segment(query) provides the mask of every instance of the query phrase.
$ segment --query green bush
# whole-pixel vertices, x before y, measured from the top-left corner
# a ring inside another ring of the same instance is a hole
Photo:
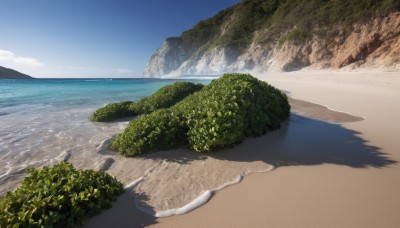
[[[123,101],[125,102],[121,102],[108,104],[106,106],[96,110],[89,118],[91,121],[102,122],[111,121],[122,118],[136,115],[137,114],[130,109],[130,105],[134,103],[130,101]]]
[[[198,84],[187,82],[175,82],[174,84],[163,87],[150,96],[144,98],[137,102],[130,105],[130,109],[138,114],[150,113],[156,110],[164,108],[168,108],[172,106],[186,97],[191,94],[202,89],[204,85],[197,83]]]
[[[189,144],[195,151],[209,151],[234,145],[241,142],[247,136],[260,136],[268,131],[279,128],[281,122],[289,116],[290,108],[285,94],[271,86],[247,74],[225,74],[224,76],[208,85],[201,91],[177,104],[174,108],[178,110],[182,113],[188,126],[188,138]]]
[[[45,166],[41,170],[35,169],[28,170],[29,176],[24,179],[22,186],[13,192],[7,193],[4,197],[0,199],[0,227],[71,227],[75,224],[81,224],[89,217],[99,213],[103,209],[111,208],[111,202],[116,200],[116,197],[124,191],[122,184],[113,177],[102,171],[84,170],[76,170],[72,165],[64,162],[55,165],[51,168]]]
[[[112,141],[111,147],[126,155],[130,156],[150,151],[175,148],[187,142],[196,152],[209,151],[231,146],[239,143],[247,136],[259,136],[269,131],[279,128],[281,122],[288,118],[290,110],[286,95],[277,89],[247,74],[226,74],[219,79],[215,80],[198,92],[190,95],[180,102],[168,109],[142,116],[130,123],[125,132]]]
[[[165,109],[161,109],[146,115],[142,115],[138,118],[130,122],[124,133],[116,137],[110,144],[111,148],[119,151],[123,154],[129,156],[140,154],[145,152],[170,149],[175,148],[185,142],[186,127],[182,124],[181,119],[177,114],[170,110]]]
[[[133,102],[129,101],[109,104],[95,111],[89,118],[91,121],[102,122],[110,121],[118,119],[152,112],[158,109],[171,107],[171,106],[180,101],[190,94],[200,90],[203,88],[203,84],[196,84],[188,82],[175,82],[174,84],[166,86],[160,89],[156,92],[150,96],[143,98],[137,102]]]

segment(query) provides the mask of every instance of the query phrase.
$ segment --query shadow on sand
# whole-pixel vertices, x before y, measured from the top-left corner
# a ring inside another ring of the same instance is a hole
[[[390,159],[382,152],[380,148],[373,146],[359,136],[360,132],[344,128],[342,125],[322,121],[301,116],[292,113],[289,121],[285,122],[280,129],[257,138],[248,138],[241,144],[234,147],[215,152],[205,153],[198,153],[185,149],[181,149],[169,151],[162,151],[144,155],[147,159],[159,159],[182,164],[189,164],[195,160],[207,160],[208,156],[216,159],[243,162],[262,161],[276,167],[300,165],[311,165],[330,164],[343,165],[355,168],[365,168],[369,167],[382,168],[397,163],[397,161]]]
[[[357,168],[366,168],[370,167],[379,168],[383,168],[397,163],[397,161],[391,159],[377,147],[369,145],[369,142],[360,137],[360,132],[344,128],[342,125],[330,123],[301,116],[292,113],[289,121],[285,122],[279,130],[257,138],[251,138],[247,139],[241,144],[232,148],[210,153],[198,153],[185,149],[181,149],[157,152],[142,156],[148,159],[164,160],[168,162],[175,162],[180,164],[189,165],[194,161],[201,160],[206,160],[211,157],[216,159],[240,162],[262,161],[275,167],[290,166],[304,166],[326,164],[331,164],[342,165]],[[135,196],[139,203],[143,203],[142,207],[148,208],[150,214],[155,211],[145,203],[149,197],[145,195],[132,195],[131,190],[127,190],[113,205],[113,209],[103,212],[105,216],[98,216],[90,220],[89,227],[107,227],[111,226],[126,227],[143,227],[157,223],[156,218],[145,213],[137,209],[135,205]]]
[[[391,159],[377,147],[371,145],[365,140],[360,137],[360,132],[344,128],[342,125],[330,123],[301,116],[295,114],[291,114],[290,120],[283,124],[281,129],[258,138],[247,139],[244,143],[234,148],[215,153],[208,154],[215,158],[236,161],[263,161],[276,167],[300,165],[311,165],[330,164],[343,165],[355,168],[365,168],[369,167],[382,168],[397,163],[397,161]]]
[[[91,227],[95,228],[104,227],[123,227],[142,228],[157,223],[156,218],[139,210],[136,205],[135,198],[137,198],[138,202],[143,202],[149,198],[144,194],[137,194],[133,195],[131,189],[127,189],[122,195],[118,197],[117,201],[113,203],[112,208],[108,210],[104,211],[98,216],[93,217],[89,219],[84,227]],[[145,207],[151,210],[149,206]]]

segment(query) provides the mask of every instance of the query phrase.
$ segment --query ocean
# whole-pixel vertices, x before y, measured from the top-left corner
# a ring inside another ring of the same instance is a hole
[[[187,212],[206,202],[211,196],[213,192],[240,181],[242,177],[253,172],[262,172],[272,170],[272,166],[259,159],[249,161],[239,158],[242,150],[240,146],[233,150],[222,151],[214,154],[197,153],[187,148],[152,153],[130,158],[125,157],[108,148],[108,142],[118,134],[122,133],[129,122],[127,119],[108,123],[94,123],[87,119],[97,109],[109,103],[130,100],[134,101],[154,93],[157,89],[180,80],[142,79],[36,79],[34,80],[0,80],[0,196],[18,187],[26,175],[26,169],[49,166],[62,161],[67,161],[73,164],[76,168],[102,170],[116,176],[137,198],[137,206],[147,213],[161,217]],[[206,84],[212,80],[203,78],[202,80],[184,80]]]
[[[134,101],[146,96],[150,95],[163,86],[173,83],[180,80],[134,79],[37,79],[35,80],[0,80],[0,187],[0,194],[4,194],[5,190],[9,190],[13,186],[10,175],[14,173],[21,174],[28,168],[52,164],[51,160],[63,153],[68,152],[68,157],[76,153],[86,153],[90,144],[97,144],[96,140],[103,140],[104,135],[113,135],[119,133],[124,128],[125,122],[107,124],[101,123],[91,123],[87,117],[97,109],[109,103],[114,102],[130,100]],[[188,80],[208,84],[210,80]]]
[[[362,140],[352,132],[345,129],[335,122],[331,123],[302,116],[307,114],[307,107],[313,110],[318,109],[325,117],[336,116],[338,122],[349,118],[348,114],[329,110],[323,106],[292,100],[292,114],[289,120],[284,122],[280,129],[257,138],[249,138],[239,145],[214,152],[198,153],[184,147],[167,151],[160,151],[133,157],[125,157],[108,148],[108,144],[112,138],[123,132],[130,120],[125,119],[108,123],[97,123],[89,121],[88,117],[98,108],[112,102],[131,100],[134,101],[151,94],[163,86],[174,83],[179,80],[141,79],[38,79],[34,80],[0,80],[0,196],[18,187],[26,175],[26,169],[49,166],[62,161],[68,161],[79,169],[89,169],[102,170],[114,176],[122,182],[127,190],[135,200],[137,208],[146,213],[158,217],[163,217],[186,213],[207,202],[212,196],[214,192],[240,182],[243,177],[253,173],[268,172],[280,166],[305,165],[314,165],[326,163],[345,164],[356,167],[364,161],[359,158],[370,159],[365,153],[365,147]],[[210,78],[200,80],[184,80],[205,84],[210,83]],[[326,141],[335,146],[328,150],[326,146]],[[363,118],[350,118],[352,122]],[[343,162],[356,160],[356,162],[347,164]],[[357,144],[346,142],[361,142]]]

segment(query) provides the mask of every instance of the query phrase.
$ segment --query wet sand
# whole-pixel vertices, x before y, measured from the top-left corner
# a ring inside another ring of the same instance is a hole
[[[397,73],[310,73],[302,73],[260,75],[259,77],[285,91],[295,98],[326,105],[333,109],[364,117],[363,121],[338,124],[332,124],[325,122],[311,126],[302,116],[295,122],[303,122],[302,137],[296,138],[291,148],[282,148],[282,156],[286,155],[278,169],[266,174],[254,174],[244,179],[242,183],[217,193],[209,203],[186,215],[156,220],[157,224],[151,227],[317,227],[400,227],[400,219],[398,213],[400,206],[400,184],[399,180],[400,170],[398,162],[400,158],[400,146],[398,142],[399,123],[397,119],[400,114],[400,81]],[[321,139],[325,145],[321,146]]]
[[[115,176],[124,183],[139,210],[157,217],[165,217],[185,213],[197,208],[208,201],[214,193],[229,186],[239,183],[244,177],[254,173],[267,172],[272,171],[277,165],[272,158],[273,152],[278,152],[275,148],[282,144],[291,144],[292,140],[285,140],[286,132],[293,132],[298,135],[294,130],[301,126],[296,123],[295,115],[290,122],[284,123],[282,129],[254,140],[250,139],[241,146],[212,153],[197,153],[188,149],[182,148],[175,150],[157,152],[131,158],[124,157],[115,152],[108,149],[107,145],[113,136],[123,131],[130,119],[125,119],[109,123],[91,123],[86,117],[94,111],[89,108],[77,110],[67,110],[35,115],[28,118],[21,124],[15,127],[9,124],[8,129],[16,134],[11,135],[2,145],[6,145],[7,152],[1,156],[0,163],[7,164],[0,168],[0,195],[18,186],[25,176],[26,169],[46,165],[51,165],[60,161],[68,161],[78,168],[83,169],[101,169]],[[306,116],[321,114],[317,117],[328,121],[360,121],[358,117],[329,110],[323,106],[294,99],[290,100],[294,112]],[[17,120],[10,116],[8,121],[17,122]],[[306,117],[303,121],[310,121]],[[25,131],[25,135],[18,134]]]
[[[329,110],[325,107],[307,102],[291,99],[291,104],[295,107],[290,121],[285,122],[280,130],[269,133],[262,137],[248,139],[242,144],[235,147],[209,153],[198,153],[185,148],[173,150],[156,152],[132,158],[128,158],[113,155],[110,159],[112,162],[106,170],[117,177],[125,183],[127,190],[136,200],[137,207],[146,213],[158,217],[167,217],[173,215],[185,213],[196,208],[208,200],[213,193],[231,185],[239,183],[244,177],[254,173],[270,172],[279,165],[281,158],[275,158],[274,153],[281,153],[279,147],[293,145],[293,140],[302,132],[297,131],[303,121],[318,125],[323,122],[304,117],[318,110],[319,118],[335,122],[342,121],[359,121],[363,118]],[[111,155],[115,152],[104,149],[103,153]],[[292,136],[287,140],[287,132],[291,132]],[[295,113],[303,113],[301,116]]]
[[[292,100],[293,114],[280,130],[258,138],[249,139],[235,148],[210,155],[203,164],[213,160],[232,163],[258,162],[263,165],[271,165],[276,168],[272,172],[255,174],[245,177],[241,183],[216,192],[208,203],[187,214],[165,218],[155,218],[144,213],[128,201],[135,202],[133,194],[129,191],[122,196],[112,209],[106,211],[90,220],[87,227],[130,224],[130,227],[142,227],[150,225],[157,227],[321,227],[399,227],[400,219],[397,214],[400,208],[400,184],[399,180],[400,170],[398,163],[400,157],[396,131],[400,130],[399,124],[394,121],[400,113],[398,105],[400,101],[400,84],[393,74],[387,73],[388,77],[382,78],[377,75],[364,76],[360,73],[346,74],[330,74],[294,73],[259,77],[285,91],[293,98],[317,103],[323,105],[314,105],[308,102]],[[147,195],[139,195],[139,201],[148,206],[152,199]],[[218,175],[219,169],[214,169],[203,177]],[[203,181],[197,177],[191,176],[192,184]],[[331,112],[325,106],[342,112]],[[132,217],[123,216],[132,213]]]

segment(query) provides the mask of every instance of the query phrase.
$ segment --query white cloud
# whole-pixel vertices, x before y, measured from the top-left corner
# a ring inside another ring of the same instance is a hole
[[[130,70],[126,69],[117,69],[115,70],[119,73],[125,74],[132,73]]]
[[[12,60],[15,56],[14,53],[8,51],[2,50],[0,50],[0,61],[8,60]]]
[[[13,52],[2,50],[0,50],[0,61],[4,61],[16,63],[16,64],[21,65],[35,67],[43,66],[44,64],[35,58],[18,56],[13,53]]]
[[[39,67],[37,66],[41,66],[45,65],[38,60],[34,58],[18,57],[16,59],[15,57],[13,61],[16,63],[21,64],[22,64],[30,66]]]

